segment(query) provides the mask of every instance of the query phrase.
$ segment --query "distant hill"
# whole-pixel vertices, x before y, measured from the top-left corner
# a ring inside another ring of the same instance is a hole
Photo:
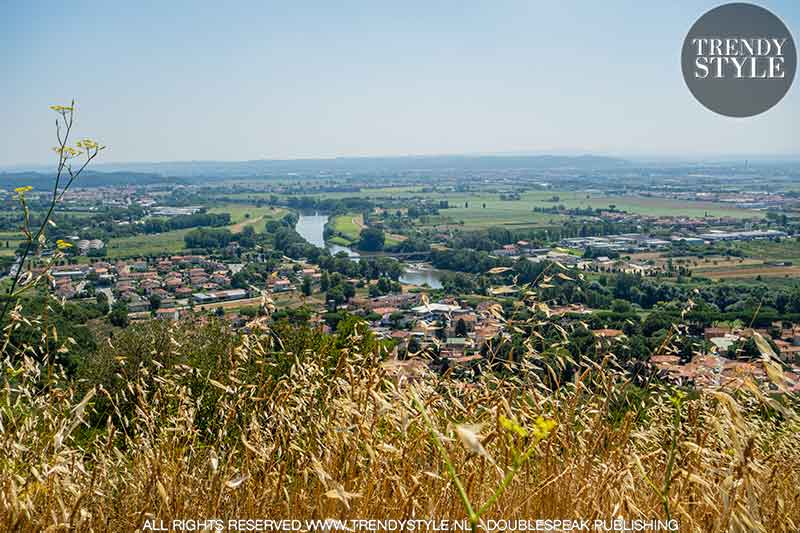
[[[588,155],[580,156],[526,155],[490,155],[470,156],[353,157],[322,159],[270,160],[236,161],[231,162],[217,161],[197,161],[109,164],[101,164],[94,168],[121,171],[139,172],[172,176],[197,178],[202,177],[247,177],[276,174],[295,173],[344,172],[362,173],[440,170],[466,171],[473,170],[554,169],[597,170],[627,167],[630,162],[617,158]]]
[[[85,170],[74,183],[73,187],[93,187],[116,186],[133,184],[141,185],[182,182],[183,180],[175,178],[167,178],[158,174],[126,171],[102,172]],[[30,185],[37,190],[48,190],[53,188],[54,173],[25,171],[27,172],[0,172],[0,188],[7,189]]]

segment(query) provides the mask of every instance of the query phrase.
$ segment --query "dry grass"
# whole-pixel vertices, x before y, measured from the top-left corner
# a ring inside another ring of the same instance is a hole
[[[712,268],[699,268],[693,271],[699,275],[712,279],[754,279],[759,276],[764,277],[774,277],[797,278],[800,274],[800,267],[796,266],[770,266],[759,263],[762,266],[749,266],[726,268],[722,267]]]
[[[601,367],[586,368],[577,378],[554,391],[543,386],[536,368],[521,368],[513,378],[482,376],[469,386],[445,376],[429,374],[411,384],[386,373],[379,348],[362,352],[358,338],[350,339],[330,365],[311,354],[297,358],[289,373],[277,378],[270,371],[282,346],[266,331],[245,336],[217,355],[225,376],[211,379],[208,371],[176,362],[191,340],[176,326],[166,326],[164,345],[152,349],[157,375],[143,368],[113,394],[104,387],[45,386],[44,368],[29,357],[16,364],[5,361],[0,405],[0,528],[4,531],[132,531],[141,528],[145,519],[230,518],[468,518],[466,510],[411,393],[418,395],[470,500],[477,504],[488,501],[514,462],[515,451],[531,446],[532,454],[483,518],[664,518],[667,513],[681,522],[681,531],[796,531],[800,525],[800,429],[792,411],[778,417],[757,395],[735,398],[723,392],[708,392],[687,400],[668,390],[652,391],[646,403],[633,402],[617,416],[626,401],[624,377]],[[455,437],[460,424],[480,424],[477,434],[486,456],[476,454]],[[108,422],[90,431],[86,423],[104,404]],[[530,431],[543,419],[557,422],[537,440]],[[126,354],[114,351],[124,367]]]

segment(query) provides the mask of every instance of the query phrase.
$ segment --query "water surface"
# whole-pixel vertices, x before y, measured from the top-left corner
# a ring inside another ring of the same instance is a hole
[[[354,260],[361,257],[359,253],[351,248],[335,244],[324,242],[324,228],[330,216],[316,213],[312,215],[300,215],[295,229],[306,241],[320,248],[326,248],[333,255],[343,251]],[[399,279],[401,283],[418,286],[426,285],[434,289],[442,288],[441,279],[441,272],[426,264],[416,264],[412,265],[404,265],[404,271]]]

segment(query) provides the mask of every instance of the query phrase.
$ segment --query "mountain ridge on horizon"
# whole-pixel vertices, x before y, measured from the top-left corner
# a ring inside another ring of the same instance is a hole
[[[539,155],[488,154],[483,155],[449,155],[358,156],[341,156],[325,158],[262,159],[229,161],[203,160],[133,162],[98,162],[94,167],[96,171],[109,172],[138,172],[175,177],[246,177],[275,172],[300,172],[351,171],[358,172],[428,170],[441,170],[451,168],[456,170],[523,169],[572,168],[583,170],[594,168],[617,168],[630,165],[630,161],[621,158],[588,154],[570,156],[545,154]],[[49,172],[46,165],[15,165],[0,168],[0,173],[25,172]]]
[[[165,162],[109,163],[98,165],[98,169],[110,169],[145,172],[178,177],[249,177],[273,173],[380,172],[460,170],[488,170],[574,168],[578,170],[625,167],[631,164],[627,160],[613,157],[589,155],[571,156],[545,155],[406,155],[402,156],[346,156],[327,158],[277,159],[262,159],[239,161],[224,161],[202,160]]]
[[[689,158],[672,160],[636,159],[591,154],[573,155],[533,154],[523,155],[501,154],[457,154],[453,155],[347,156],[327,158],[264,159],[233,161],[201,160],[141,162],[99,162],[84,176],[84,180],[96,181],[93,186],[125,184],[134,179],[137,184],[179,182],[187,180],[252,178],[283,175],[367,174],[401,172],[429,172],[524,171],[570,170],[578,172],[631,170],[657,167],[674,168],[684,167],[693,168],[729,166],[740,168],[750,166],[754,167],[796,165],[800,166],[800,157],[785,157],[751,156],[693,160]],[[18,184],[51,180],[54,174],[53,168],[46,165],[16,165],[0,168],[0,187],[14,187]]]

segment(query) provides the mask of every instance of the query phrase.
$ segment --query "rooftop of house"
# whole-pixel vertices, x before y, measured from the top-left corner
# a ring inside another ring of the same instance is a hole
[[[430,313],[449,313],[461,309],[459,305],[452,305],[441,303],[433,303],[415,307],[411,309],[417,314],[422,315]]]
[[[592,331],[596,336],[604,338],[615,338],[624,335],[623,331],[615,329],[598,329]]]

